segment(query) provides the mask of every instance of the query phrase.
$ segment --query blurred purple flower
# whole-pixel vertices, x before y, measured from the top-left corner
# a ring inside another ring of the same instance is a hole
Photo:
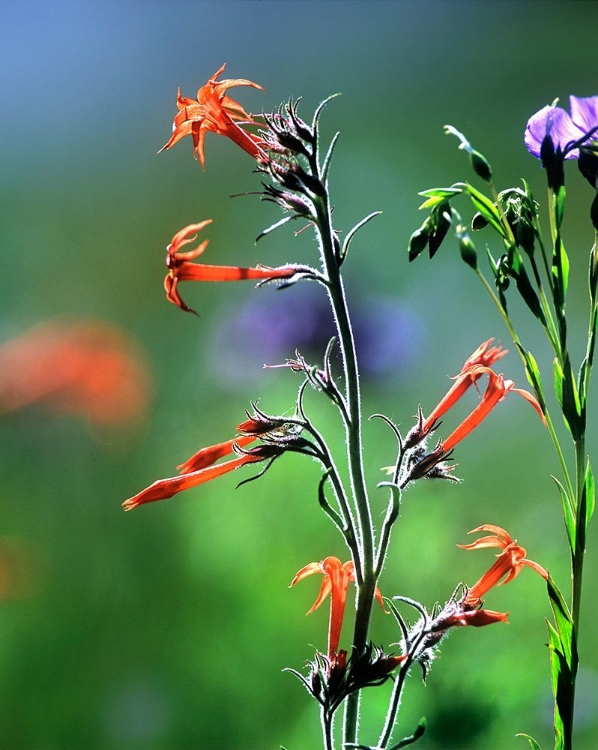
[[[531,117],[527,124],[524,138],[527,149],[537,158],[541,158],[541,152],[542,144],[546,136],[550,136],[556,152],[559,148],[564,159],[579,159],[579,143],[593,136],[598,129],[598,96],[588,97],[569,96],[571,114],[560,107],[553,105],[545,106]]]
[[[298,350],[309,362],[320,362],[328,342],[335,334],[334,325],[325,295],[316,285],[304,285],[300,293],[289,294],[274,290],[261,290],[260,295],[252,296],[237,313],[227,317],[215,331],[211,343],[211,354],[207,358],[219,380],[223,380],[232,385],[260,379],[263,364],[281,364]],[[375,380],[378,387],[386,378],[389,387],[396,387],[396,377],[412,367],[420,356],[425,336],[424,324],[411,308],[391,298],[372,296],[357,301],[352,308],[352,321],[361,374],[365,380]]]

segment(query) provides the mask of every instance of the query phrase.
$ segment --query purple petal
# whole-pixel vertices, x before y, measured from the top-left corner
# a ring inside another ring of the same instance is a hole
[[[584,134],[598,126],[598,96],[588,97],[582,97],[570,96],[570,102],[571,118],[574,123]]]
[[[559,146],[563,149],[567,144],[580,138],[584,133],[574,124],[569,114],[563,108],[549,105],[543,108],[532,116],[527,124],[524,138],[526,146],[533,155],[540,159],[540,148],[546,135],[550,133],[555,149]],[[578,149],[566,154],[565,159],[578,158]]]

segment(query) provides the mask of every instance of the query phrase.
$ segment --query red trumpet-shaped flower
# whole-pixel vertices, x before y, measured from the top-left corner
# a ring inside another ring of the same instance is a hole
[[[510,390],[517,393],[527,400],[535,409],[544,423],[546,422],[540,405],[533,395],[524,390],[515,388],[512,380],[505,380],[502,374],[498,375],[489,367],[478,364],[474,364],[462,370],[455,383],[428,419],[424,420],[420,410],[419,422],[407,436],[406,444],[416,445],[424,439],[433,428],[437,418],[455,404],[469,386],[474,383],[483,375],[488,375],[488,384],[480,402],[474,409],[446,439],[439,441],[435,449],[416,462],[409,473],[408,482],[426,476],[449,478],[451,469],[440,465],[450,451],[482,422]],[[498,358],[495,353],[494,358]]]
[[[497,361],[508,353],[501,345],[491,346],[493,339],[489,339],[478,347],[465,362],[460,372],[454,379],[454,383],[446,394],[424,422],[423,429],[426,434],[432,428],[436,421],[442,417],[465,393],[471,385],[476,385],[478,379]]]
[[[480,402],[475,408],[449,436],[449,437],[442,441],[442,448],[445,453],[449,452],[454,446],[464,438],[484,420],[500,400],[501,401],[511,389],[526,399],[536,410],[544,422],[544,417],[540,406],[536,399],[528,392],[514,387],[514,382],[510,380],[505,380],[502,374],[498,375],[491,369],[483,367],[478,367],[475,374],[479,377],[483,374],[487,374],[489,379],[486,390]]]
[[[241,105],[225,93],[229,88],[237,86],[247,86],[263,90],[260,85],[245,79],[229,79],[218,82],[217,78],[225,69],[225,63],[205,85],[198,89],[197,99],[183,97],[179,87],[176,104],[179,111],[174,119],[172,136],[160,151],[167,150],[187,135],[193,136],[194,153],[204,167],[204,141],[206,133],[210,131],[229,138],[254,158],[266,162],[268,157],[262,147],[264,142],[256,135],[244,129],[240,124],[257,124]]]
[[[490,532],[490,536],[485,536],[468,545],[457,545],[467,550],[495,547],[502,549],[496,561],[486,573],[469,589],[465,600],[468,605],[475,606],[479,605],[483,596],[494,586],[506,584],[515,578],[521,571],[524,566],[530,567],[545,579],[549,577],[548,572],[539,564],[526,558],[526,550],[522,547],[502,528],[491,524],[485,524],[474,529],[468,533],[484,531]]]
[[[319,572],[324,576],[319,593],[315,602],[308,612],[308,615],[317,609],[330,593],[331,598],[328,640],[328,659],[336,660],[346,603],[349,582],[355,581],[354,565],[352,561],[342,564],[340,560],[332,555],[319,562],[313,562],[303,567],[295,576],[289,586],[293,586],[298,582],[308,576]],[[384,602],[380,591],[376,587],[375,594],[376,598],[384,610]]]
[[[252,420],[248,420],[238,426],[238,431],[244,433],[228,441],[203,448],[178,467],[181,472],[179,476],[162,479],[157,481],[123,503],[123,509],[130,510],[143,504],[169,498],[182,491],[199,485],[230,472],[241,466],[274,458],[283,451],[278,446],[270,444],[260,445],[252,449],[244,450],[245,446],[256,440],[264,431],[262,425]],[[216,460],[235,453],[237,457],[217,465]]]
[[[202,254],[210,241],[205,240],[193,250],[185,252],[180,252],[181,248],[195,241],[198,232],[213,221],[209,219],[199,223],[188,225],[175,234],[167,248],[166,264],[169,271],[164,280],[164,286],[168,300],[185,311],[196,313],[182,299],[178,290],[178,282],[183,281],[192,281],[215,282],[250,280],[266,281],[280,279],[288,279],[306,271],[298,266],[288,265],[276,268],[270,268],[261,266],[250,268],[201,264],[191,262]]]
[[[468,545],[457,545],[463,549],[469,550],[490,547],[498,547],[502,550],[495,562],[483,576],[471,588],[465,588],[465,593],[458,598],[454,596],[434,621],[433,628],[440,636],[450,627],[459,626],[473,626],[478,627],[500,622],[508,622],[508,614],[482,609],[483,598],[488,591],[496,585],[503,585],[513,580],[521,571],[524,566],[530,567],[546,580],[550,575],[540,564],[527,559],[525,550],[502,528],[494,525],[486,524],[473,529],[470,533],[483,531],[490,532],[490,536],[485,536]]]

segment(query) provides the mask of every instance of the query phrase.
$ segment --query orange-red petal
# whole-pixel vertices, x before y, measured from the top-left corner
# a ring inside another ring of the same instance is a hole
[[[151,485],[123,503],[124,510],[130,510],[140,505],[147,503],[170,498],[182,491],[197,486],[229,472],[245,464],[261,460],[260,456],[243,455],[224,463],[209,467],[190,473],[174,477],[158,480]]]

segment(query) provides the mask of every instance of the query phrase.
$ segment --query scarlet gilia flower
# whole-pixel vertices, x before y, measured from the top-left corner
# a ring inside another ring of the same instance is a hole
[[[458,375],[454,378],[455,382],[424,422],[423,429],[427,434],[438,420],[451,408],[452,408],[472,385],[476,385],[479,378],[497,361],[508,353],[501,345],[491,346],[494,339],[490,339],[479,346],[465,362]]]
[[[258,125],[252,117],[241,105],[226,94],[229,88],[237,86],[248,86],[264,91],[260,85],[245,79],[229,79],[218,82],[216,79],[225,71],[225,63],[205,85],[199,88],[196,99],[183,97],[179,87],[176,104],[179,111],[174,119],[172,136],[159,152],[169,149],[188,134],[192,136],[195,154],[204,168],[204,141],[206,133],[210,131],[229,138],[254,158],[264,162],[268,159],[262,147],[263,141],[256,135],[244,129],[241,125]]]
[[[521,571],[524,566],[530,567],[546,580],[550,576],[542,566],[526,558],[526,550],[522,547],[502,528],[494,525],[486,524],[471,530],[469,534],[483,531],[492,532],[489,536],[483,537],[468,545],[457,545],[463,549],[469,550],[491,547],[499,547],[502,551],[497,557],[496,561],[484,575],[470,588],[465,588],[465,594],[456,601],[456,610],[444,618],[438,618],[438,628],[465,625],[482,626],[500,621],[507,622],[508,614],[481,609],[484,595],[496,585],[503,585],[513,580]]]
[[[193,250],[185,252],[180,252],[181,248],[195,241],[198,232],[213,221],[209,219],[199,223],[188,225],[175,234],[167,248],[166,265],[169,271],[164,280],[164,284],[167,300],[188,312],[197,313],[182,300],[178,290],[178,282],[185,281],[220,282],[250,280],[266,281],[290,279],[307,273],[309,269],[297,266],[288,265],[277,268],[262,267],[244,268],[240,267],[199,264],[191,262],[203,253],[210,240],[205,240]]]
[[[252,425],[249,419],[237,427],[243,434],[228,441],[203,448],[178,467],[180,471],[179,476],[158,480],[123,503],[123,509],[130,510],[143,504],[169,498],[182,491],[205,483],[245,465],[276,458],[284,450],[280,447],[272,444],[260,445],[252,449],[245,450],[244,447],[255,441],[264,433],[263,426],[256,422]],[[236,457],[221,464],[216,463],[219,459],[232,454]]]
[[[527,559],[526,550],[517,544],[503,528],[492,525],[483,525],[468,533],[483,531],[491,532],[489,536],[482,537],[470,545],[457,545],[468,550],[489,547],[498,547],[502,550],[496,561],[484,575],[470,588],[463,584],[459,585],[448,602],[432,616],[428,615],[420,604],[416,604],[423,617],[410,630],[404,639],[403,648],[412,660],[420,663],[425,675],[438,647],[451,628],[468,626],[481,627],[499,622],[508,622],[508,613],[499,612],[483,609],[483,597],[492,587],[510,582],[516,577],[524,566],[530,567],[547,580],[549,576],[548,572],[539,564]]]
[[[295,576],[289,586],[293,586],[301,580],[312,574],[319,573],[324,576],[318,596],[313,605],[307,613],[309,615],[319,607],[329,594],[331,598],[328,640],[328,658],[336,665],[337,654],[346,603],[349,582],[355,581],[355,574],[353,561],[349,561],[343,564],[339,559],[333,556],[329,556],[320,562],[313,562],[303,567]],[[384,603],[380,591],[376,588],[375,596],[384,610]]]
[[[488,374],[488,385],[480,403],[475,408],[451,434],[446,440],[442,441],[442,446],[445,453],[449,451],[483,421],[497,404],[502,401],[508,392],[512,391],[519,394],[533,406],[545,424],[545,420],[541,408],[534,396],[525,390],[514,388],[514,382],[510,380],[505,380],[502,374],[498,375],[488,368],[478,368],[479,374]]]
[[[474,529],[468,533],[490,532],[490,536],[485,536],[468,545],[457,545],[461,548],[468,550],[495,547],[502,549],[496,561],[491,567],[468,591],[464,600],[465,604],[474,607],[480,605],[483,596],[494,586],[506,584],[515,578],[521,571],[524,566],[530,567],[546,580],[549,576],[548,572],[539,564],[526,558],[526,550],[522,547],[501,527],[489,524],[485,524]]]
[[[413,447],[423,440],[433,428],[438,418],[454,405],[471,384],[475,384],[482,375],[488,375],[488,384],[480,402],[474,409],[447,438],[439,442],[436,448],[430,453],[417,458],[410,471],[408,481],[427,476],[435,476],[450,478],[446,469],[438,466],[453,448],[476,428],[490,413],[497,404],[504,399],[509,390],[517,393],[532,405],[544,423],[546,423],[541,407],[536,398],[529,392],[514,387],[514,381],[505,380],[503,374],[497,374],[487,366],[475,363],[473,356],[466,365],[445,397],[425,421],[420,413],[419,422],[407,436],[406,447]],[[506,353],[496,346],[493,350],[486,349],[486,353],[495,361]]]
[[[483,343],[467,358],[458,375],[453,378],[454,382],[452,386],[426,419],[420,411],[417,425],[406,435],[405,448],[413,447],[423,440],[434,428],[441,417],[456,404],[472,385],[476,385],[479,378],[497,361],[509,352],[500,345],[492,347],[492,337]]]
[[[54,412],[79,416],[95,426],[114,426],[137,422],[144,417],[151,397],[152,386],[149,369],[144,356],[137,343],[122,331],[107,323],[94,320],[85,321],[60,319],[44,323],[0,345],[0,414],[19,410],[34,404],[40,404]]]

